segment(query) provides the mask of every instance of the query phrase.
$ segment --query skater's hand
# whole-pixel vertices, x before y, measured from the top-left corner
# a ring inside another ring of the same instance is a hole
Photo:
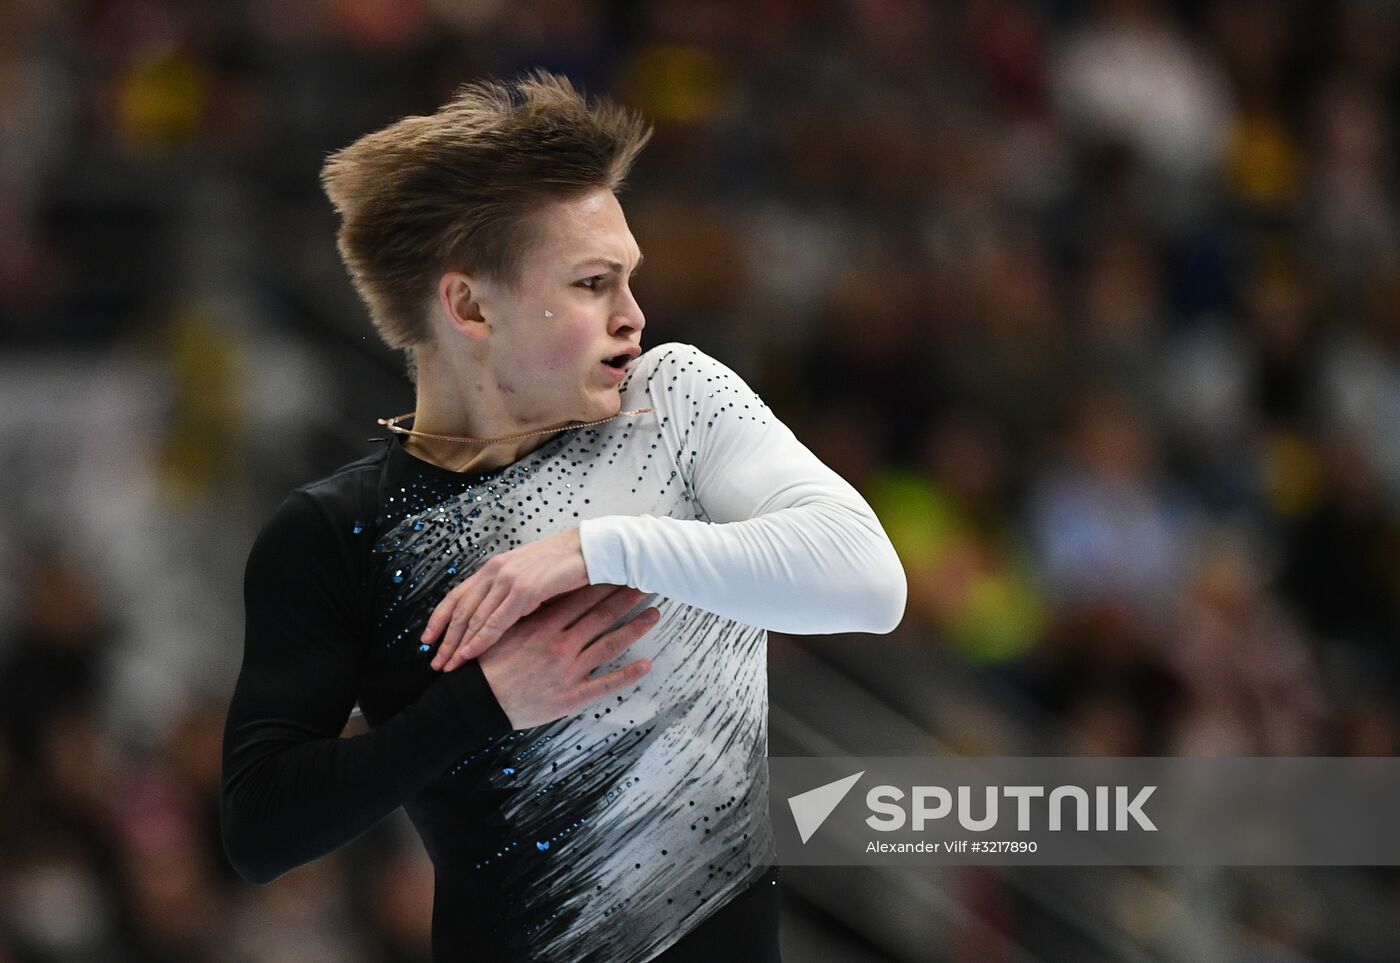
[[[567,530],[492,557],[475,572],[451,590],[433,611],[420,641],[430,643],[442,633],[442,641],[430,665],[448,672],[469,659],[478,657],[500,639],[511,626],[556,595],[589,585],[578,529]]]
[[[650,660],[640,659],[595,679],[590,673],[628,647],[658,623],[659,611],[651,606],[619,628],[601,635],[646,594],[628,587],[602,584],[584,587],[554,598],[525,618],[514,624],[499,642],[479,658],[479,664],[500,705],[516,729],[539,726],[574,713],[595,700],[631,685],[651,670]]]

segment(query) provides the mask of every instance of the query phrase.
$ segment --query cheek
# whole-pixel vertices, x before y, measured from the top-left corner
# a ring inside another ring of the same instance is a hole
[[[542,360],[552,369],[578,368],[580,362],[589,358],[598,351],[598,328],[594,319],[553,308],[554,317],[550,318],[543,342],[540,346]]]

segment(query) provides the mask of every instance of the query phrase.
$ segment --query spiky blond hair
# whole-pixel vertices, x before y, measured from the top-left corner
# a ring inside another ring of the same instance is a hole
[[[585,99],[566,78],[539,69],[509,82],[486,80],[464,84],[432,115],[406,117],[331,154],[320,172],[321,185],[341,219],[337,249],[380,337],[392,348],[410,348],[431,339],[427,309],[434,299],[436,280],[447,270],[461,270],[515,285],[533,238],[529,217],[542,203],[602,188],[618,191],[652,129],[641,117],[611,101]]]

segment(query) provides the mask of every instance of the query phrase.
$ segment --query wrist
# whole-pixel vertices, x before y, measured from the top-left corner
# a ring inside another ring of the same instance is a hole
[[[586,557],[583,550],[581,528],[574,528],[565,532],[567,550],[573,566],[573,583],[570,588],[579,588],[591,585]]]
[[[440,689],[461,724],[465,724],[466,730],[485,736],[501,735],[515,730],[516,726],[496,688],[501,681],[498,677],[494,685],[480,659],[471,659],[463,663],[450,673],[444,673],[440,679],[428,692],[434,692]]]

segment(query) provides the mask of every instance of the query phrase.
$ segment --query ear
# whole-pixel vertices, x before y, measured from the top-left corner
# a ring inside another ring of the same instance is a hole
[[[482,313],[478,291],[479,285],[474,278],[461,272],[446,272],[440,279],[438,287],[438,304],[444,318],[455,330],[476,341],[484,341],[490,332],[490,326]]]

